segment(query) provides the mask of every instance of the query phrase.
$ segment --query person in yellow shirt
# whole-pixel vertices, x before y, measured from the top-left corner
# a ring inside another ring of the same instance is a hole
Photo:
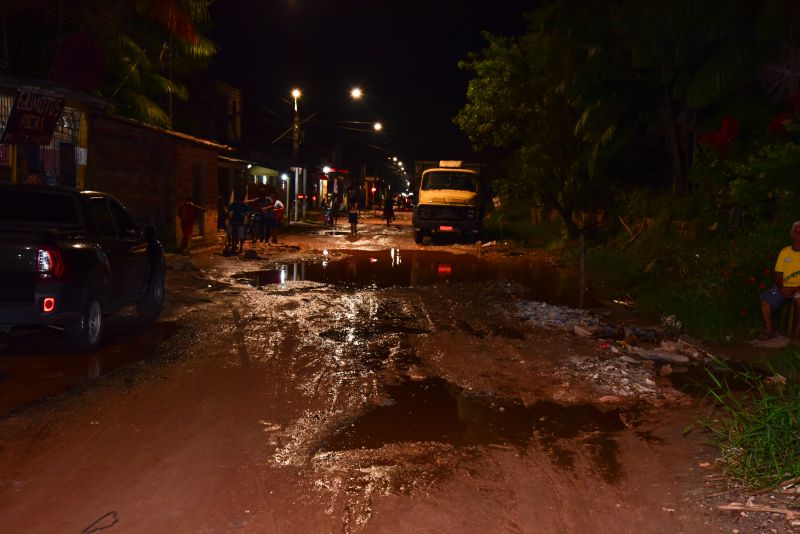
[[[776,336],[773,325],[772,315],[779,306],[791,300],[796,309],[798,318],[795,337],[800,339],[800,221],[795,221],[791,227],[792,245],[782,249],[778,256],[775,267],[775,286],[761,294],[761,310],[765,325],[765,333],[759,338],[765,340]]]

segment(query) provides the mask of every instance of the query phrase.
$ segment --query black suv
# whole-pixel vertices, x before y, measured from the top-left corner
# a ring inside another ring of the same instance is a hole
[[[135,304],[139,318],[144,321],[154,321],[163,308],[165,267],[163,249],[152,226],[142,229],[135,223],[121,203],[112,196],[104,193],[52,186],[0,184],[0,332],[8,332],[11,327],[43,325],[63,329],[68,346],[74,350],[91,350],[101,342],[105,315],[123,306]]]

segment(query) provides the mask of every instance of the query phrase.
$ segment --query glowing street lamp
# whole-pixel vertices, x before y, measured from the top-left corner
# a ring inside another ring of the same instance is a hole
[[[294,167],[295,183],[295,193],[299,199],[300,171],[300,146],[301,128],[302,124],[308,121],[317,115],[340,101],[348,95],[343,95],[336,98],[325,106],[319,109],[300,121],[298,101],[302,95],[300,88],[293,88],[290,93],[293,100],[294,116],[292,126],[286,130],[273,140],[271,144],[275,144],[291,131],[292,133],[292,155]],[[362,98],[363,94],[362,89],[355,87],[349,92],[349,96],[354,100],[358,100]],[[296,205],[294,220],[298,220],[299,212]],[[305,204],[303,204],[303,212],[305,215]],[[305,183],[305,168],[303,172]]]
[[[302,96],[302,92],[298,88],[294,88],[291,92],[291,96],[293,97],[294,103],[294,111],[296,112],[298,111],[297,100]]]
[[[382,131],[383,127],[382,123],[378,122],[375,122],[373,126],[374,131],[378,132]]]

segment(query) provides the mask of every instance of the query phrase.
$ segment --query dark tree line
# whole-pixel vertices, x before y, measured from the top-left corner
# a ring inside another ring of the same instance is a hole
[[[649,188],[683,198],[697,194],[711,182],[728,196],[736,179],[754,182],[752,171],[731,165],[731,161],[754,164],[753,158],[767,147],[790,142],[800,102],[800,4],[791,0],[653,0],[611,0],[604,2],[559,0],[547,2],[527,15],[528,31],[522,36],[485,35],[488,44],[481,52],[472,54],[460,65],[474,75],[467,88],[467,103],[454,119],[477,149],[498,159],[502,178],[495,183],[498,192],[558,211],[572,235],[578,230],[573,220],[574,211],[608,207],[617,192],[632,188]],[[715,171],[707,163],[712,160],[722,161]],[[725,175],[711,180],[708,173]],[[786,132],[790,137],[769,137]]]

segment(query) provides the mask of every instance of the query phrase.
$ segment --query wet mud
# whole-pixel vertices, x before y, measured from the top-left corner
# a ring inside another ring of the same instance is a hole
[[[621,479],[622,471],[615,435],[627,429],[618,410],[603,411],[592,405],[565,406],[542,400],[529,407],[519,401],[499,399],[491,396],[472,393],[440,378],[428,378],[421,381],[406,379],[399,384],[387,386],[387,397],[382,405],[372,409],[336,432],[322,443],[322,451],[338,451],[364,449],[377,449],[391,444],[429,442],[443,443],[458,447],[467,447],[493,445],[510,445],[523,449],[535,445],[547,452],[554,464],[566,470],[573,470],[575,462],[575,451],[564,444],[565,440],[581,439],[588,449],[593,471],[599,473],[607,483]]]
[[[163,354],[168,362],[130,385],[122,380],[63,407],[64,426],[40,440],[14,417],[5,418],[6,443],[0,450],[0,464],[9,475],[0,481],[0,508],[11,531],[53,531],[52,524],[76,532],[107,511],[111,494],[124,530],[156,532],[353,532],[704,532],[706,517],[696,506],[696,490],[703,482],[695,469],[700,438],[680,435],[687,415],[685,406],[661,395],[667,380],[635,362],[619,364],[592,339],[535,324],[517,309],[520,299],[576,306],[574,275],[534,257],[481,257],[478,246],[465,255],[461,249],[414,248],[409,231],[402,239],[385,237],[381,228],[358,239],[381,250],[346,250],[350,239],[307,242],[317,235],[297,234],[302,254],[284,247],[255,246],[249,257],[223,257],[215,253],[191,260],[199,267],[170,270],[168,303],[182,309],[169,315],[181,327],[164,352],[150,347],[141,331],[109,332],[99,357],[25,352],[28,363],[50,357],[71,361],[77,378],[107,372],[117,343],[131,347],[116,354],[122,362]],[[0,386],[18,379],[22,373],[0,352]],[[629,396],[614,395],[616,382],[648,383],[649,393],[632,388]],[[81,466],[74,477],[49,476]],[[27,444],[39,442],[30,458]]]
[[[40,399],[58,395],[83,382],[96,378],[117,368],[146,359],[155,353],[163,342],[171,338],[177,331],[177,323],[169,320],[148,325],[139,325],[134,321],[119,317],[107,320],[106,330],[101,347],[95,351],[83,353],[65,352],[63,345],[63,337],[59,331],[38,329],[25,332],[8,340],[5,349],[0,352],[0,418]]]

